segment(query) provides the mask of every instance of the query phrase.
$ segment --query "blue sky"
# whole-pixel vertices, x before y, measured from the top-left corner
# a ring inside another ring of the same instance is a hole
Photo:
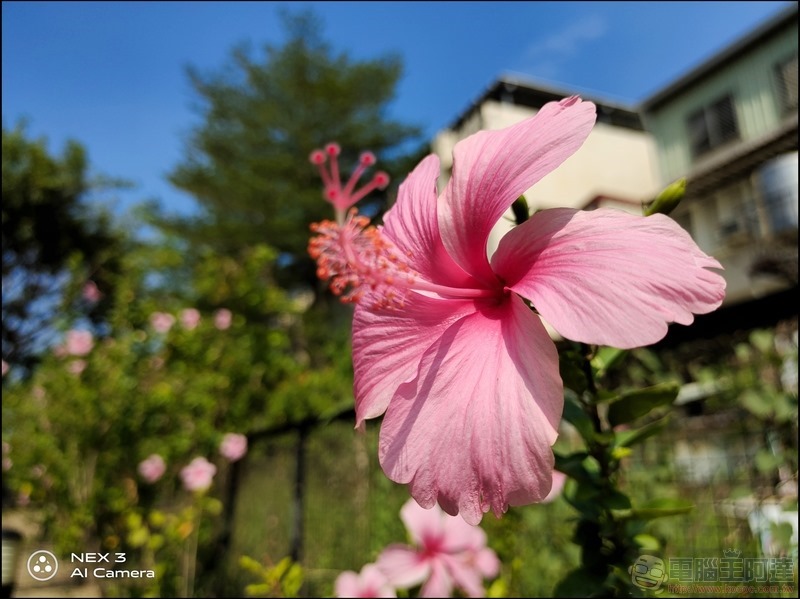
[[[169,185],[164,176],[182,159],[184,137],[200,119],[191,106],[195,97],[184,71],[187,64],[209,72],[224,66],[234,45],[247,39],[256,47],[283,42],[277,8],[313,8],[322,19],[325,37],[337,52],[346,51],[353,59],[369,59],[395,52],[404,60],[405,74],[390,112],[393,117],[422,126],[428,139],[451,122],[501,74],[511,73],[608,100],[635,105],[794,2],[218,2],[2,2],[2,111],[4,127],[13,127],[21,116],[27,118],[30,135],[47,137],[51,152],[60,152],[66,139],[75,139],[87,148],[93,172],[132,180],[137,188],[120,193],[114,207],[120,211],[143,199],[158,199],[168,210],[186,212],[194,206],[190,198]]]

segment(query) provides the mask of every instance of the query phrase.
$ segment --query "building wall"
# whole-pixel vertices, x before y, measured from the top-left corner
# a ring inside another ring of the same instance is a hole
[[[643,132],[598,122],[582,147],[556,170],[546,176],[524,194],[530,207],[534,210],[557,207],[582,208],[598,195],[627,200],[631,211],[639,211],[642,202],[652,199],[659,189],[654,144],[651,136]],[[432,144],[433,150],[440,158],[444,175],[440,180],[440,190],[446,184],[452,163],[452,149],[458,141],[480,130],[495,130],[510,126],[534,115],[537,110],[490,100],[482,104],[464,123],[458,131],[447,130],[439,133]]]
[[[798,27],[796,21],[747,53],[730,62],[662,105],[650,110],[644,114],[646,128],[654,134],[658,148],[661,182],[666,183],[686,175],[690,170],[701,167],[703,162],[714,156],[715,149],[697,158],[692,155],[687,119],[689,115],[729,93],[733,96],[739,135],[738,140],[732,140],[719,148],[757,139],[776,129],[788,115],[782,108],[778,91],[775,64],[798,54]]]
[[[784,276],[762,273],[753,267],[767,256],[782,262],[786,270],[797,269],[797,152],[782,153],[775,159],[769,154],[724,183],[698,193],[692,191],[692,173],[708,172],[706,166],[713,163],[720,170],[737,155],[771,143],[775,133],[797,125],[797,106],[787,109],[775,66],[792,58],[797,61],[798,28],[794,19],[675,95],[648,108],[646,103],[643,117],[646,128],[652,132],[657,146],[662,185],[681,177],[690,177],[687,197],[672,216],[689,232],[703,250],[718,259],[723,266],[727,285],[725,305],[732,305],[763,297],[791,286],[791,280]],[[689,124],[690,116],[727,94],[733,99],[738,136],[699,154],[693,150]],[[777,194],[766,192],[764,166],[778,172],[782,187]],[[796,102],[797,79],[795,62],[794,86]]]

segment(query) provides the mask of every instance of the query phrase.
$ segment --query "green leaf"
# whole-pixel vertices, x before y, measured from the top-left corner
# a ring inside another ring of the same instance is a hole
[[[604,508],[616,510],[625,510],[631,508],[631,502],[629,497],[623,493],[614,489],[612,489],[601,493],[599,501]]]
[[[629,423],[647,414],[656,407],[672,404],[679,392],[680,386],[674,383],[665,383],[623,394],[609,406],[608,417],[609,423],[613,426]]]
[[[565,351],[559,353],[559,368],[561,377],[565,388],[570,389],[578,394],[584,393],[588,387],[586,375],[579,363],[585,358],[569,351]]]
[[[755,416],[761,418],[768,418],[772,416],[774,412],[774,408],[771,396],[756,389],[745,389],[739,396],[739,401],[741,405]]]
[[[587,482],[595,480],[596,475],[599,471],[599,466],[594,458],[590,457],[588,453],[584,452],[579,452],[564,456],[555,453],[555,469],[565,474],[576,481]]]
[[[606,373],[623,359],[628,354],[627,350],[610,347],[600,347],[591,361],[591,363],[597,378],[602,378]]]
[[[661,550],[661,543],[657,538],[651,535],[642,533],[634,536],[634,541],[639,547],[640,551],[651,551],[655,552]]]
[[[614,445],[617,447],[630,447],[645,440],[650,437],[656,435],[664,429],[669,421],[669,415],[660,419],[635,429],[628,430],[615,433],[615,440]]]
[[[774,471],[784,462],[781,456],[777,456],[767,449],[762,448],[757,451],[754,460],[758,472],[767,473]]]
[[[691,511],[695,506],[691,503],[684,500],[668,498],[662,498],[647,502],[631,510],[629,516],[633,518],[647,520],[662,517],[685,514]]]
[[[591,419],[581,406],[573,394],[566,393],[564,405],[563,418],[573,426],[587,443],[594,439],[595,435],[595,431],[593,423]]]
[[[774,351],[774,334],[768,330],[755,330],[750,335],[749,339],[751,344],[757,348],[763,355]]]

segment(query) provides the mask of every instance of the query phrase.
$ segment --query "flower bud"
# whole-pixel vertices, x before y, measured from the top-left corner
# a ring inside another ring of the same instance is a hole
[[[658,213],[666,215],[673,211],[684,197],[686,188],[686,179],[680,179],[672,183],[659,193],[657,197],[647,206],[643,210],[644,216],[650,216]]]

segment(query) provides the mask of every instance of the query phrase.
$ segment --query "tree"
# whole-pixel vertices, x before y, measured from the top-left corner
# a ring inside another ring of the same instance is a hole
[[[316,286],[315,267],[306,252],[309,223],[330,217],[330,207],[321,199],[321,186],[317,174],[307,161],[310,152],[335,139],[345,152],[340,158],[345,171],[362,150],[370,150],[380,157],[384,170],[393,170],[385,158],[418,135],[417,129],[389,119],[385,113],[403,69],[396,55],[365,61],[353,61],[344,53],[336,54],[322,38],[319,20],[310,12],[282,13],[289,39],[283,46],[265,45],[263,61],[253,57],[246,45],[234,48],[229,66],[218,73],[202,74],[192,67],[187,73],[199,97],[203,121],[188,137],[186,159],[170,173],[170,182],[194,196],[201,210],[197,216],[178,218],[156,217],[162,226],[180,234],[192,248],[205,247],[232,256],[245,247],[265,242],[278,250],[283,270],[277,274],[283,286]]]
[[[29,140],[23,125],[18,125],[14,130],[2,129],[2,252],[3,256],[2,357],[8,363],[30,367],[52,334],[59,310],[66,304],[74,304],[79,295],[75,290],[90,278],[102,290],[107,290],[108,278],[113,271],[121,236],[113,230],[109,215],[94,211],[84,200],[93,187],[87,177],[88,161],[84,147],[73,141],[68,142],[60,158],[49,155],[45,139]],[[94,301],[81,306],[86,316],[96,321],[101,320],[108,303]]]

